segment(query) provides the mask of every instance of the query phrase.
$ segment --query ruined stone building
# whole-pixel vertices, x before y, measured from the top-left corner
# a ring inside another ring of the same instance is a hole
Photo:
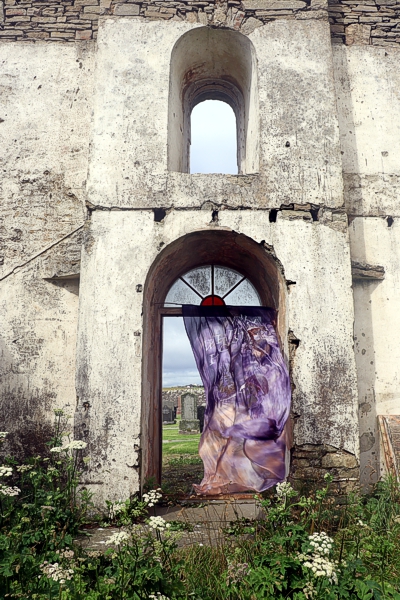
[[[8,452],[39,452],[58,407],[74,415],[75,435],[87,441],[90,461],[84,482],[99,498],[125,498],[160,470],[161,316],[177,309],[164,307],[166,294],[180,275],[206,263],[226,266],[248,277],[264,305],[278,309],[278,334],[290,371],[293,392],[290,476],[294,479],[316,480],[329,470],[338,486],[376,480],[384,469],[396,470],[396,415],[400,415],[400,0],[338,0],[327,5],[325,0],[128,0],[0,0],[0,198],[1,430],[9,431]],[[237,120],[238,175],[189,173],[190,113],[196,103],[213,98],[229,102]]]

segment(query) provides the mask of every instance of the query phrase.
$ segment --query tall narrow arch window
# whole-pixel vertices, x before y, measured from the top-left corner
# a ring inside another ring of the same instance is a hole
[[[251,41],[244,35],[236,31],[199,27],[185,33],[176,43],[171,53],[168,121],[168,170],[186,173],[253,173],[258,172],[259,123],[257,65],[255,50]],[[193,133],[190,122],[192,113],[203,103],[209,101],[222,102],[232,109],[237,122],[234,128],[236,141],[236,165],[233,171],[214,165],[203,169],[190,164],[190,149]]]
[[[246,306],[261,306],[261,300],[254,286],[245,276],[234,270],[219,265],[205,265],[191,270],[177,279],[168,292],[165,302],[165,307],[179,306],[186,304],[209,306],[215,305]]]

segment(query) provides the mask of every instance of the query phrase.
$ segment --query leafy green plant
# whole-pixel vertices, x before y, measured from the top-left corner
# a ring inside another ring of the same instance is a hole
[[[150,481],[145,494],[116,502],[107,502],[108,522],[123,528],[109,538],[107,552],[85,550],[73,541],[92,509],[90,494],[79,486],[80,473],[85,467],[84,442],[72,440],[66,431],[68,418],[57,410],[54,437],[49,443],[49,455],[33,457],[22,465],[9,456],[0,467],[0,597],[40,600],[243,600],[400,600],[400,494],[398,482],[389,478],[379,482],[370,497],[352,493],[336,501],[331,489],[332,478],[327,475],[323,487],[302,496],[287,483],[277,484],[276,489],[256,498],[263,518],[254,522],[238,517],[218,538],[210,535],[209,546],[198,542],[190,520],[167,522],[156,513],[156,505],[162,500],[160,491]],[[184,547],[177,547],[180,537]]]

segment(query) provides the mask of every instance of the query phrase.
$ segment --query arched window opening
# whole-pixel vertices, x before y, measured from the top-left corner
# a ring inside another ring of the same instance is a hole
[[[190,157],[190,173],[215,173],[238,174],[237,140],[237,134],[236,117],[233,110],[227,102],[216,100],[205,100],[194,107],[191,116]]]
[[[233,172],[212,167],[201,171],[190,164],[191,126],[190,120],[192,112],[199,104],[209,100],[224,102],[230,106],[236,118],[237,169],[233,173],[257,173],[259,164],[258,149],[259,126],[257,74],[255,50],[250,40],[239,32],[227,30],[215,30],[204,26],[185,33],[176,43],[171,54],[168,127],[168,170],[186,173],[191,172]]]

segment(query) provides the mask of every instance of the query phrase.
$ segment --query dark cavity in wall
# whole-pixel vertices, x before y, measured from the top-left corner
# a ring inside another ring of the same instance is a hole
[[[215,222],[214,223],[218,222],[218,210],[213,210],[212,213],[212,217],[211,222]]]
[[[167,214],[165,209],[163,208],[155,208],[153,209],[154,217],[154,221],[157,222],[162,222]]]
[[[269,222],[275,223],[277,219],[277,215],[278,211],[277,209],[271,209],[269,212]]]
[[[386,219],[388,228],[392,226],[394,222],[394,218],[390,216],[387,216]]]

